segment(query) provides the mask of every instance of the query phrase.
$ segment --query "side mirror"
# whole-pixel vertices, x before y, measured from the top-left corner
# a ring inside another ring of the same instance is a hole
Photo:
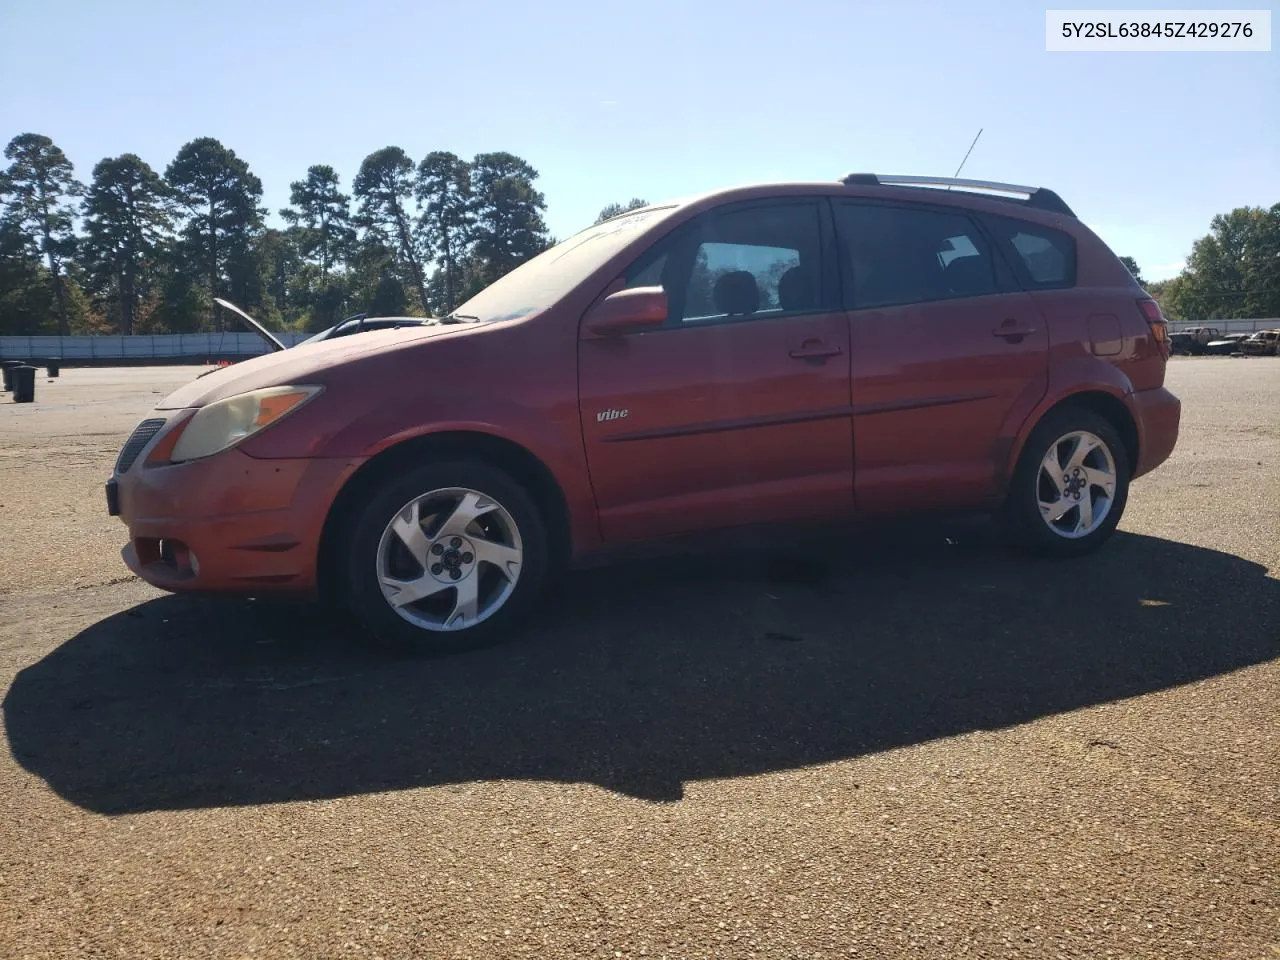
[[[589,312],[584,323],[584,329],[593,335],[602,337],[623,335],[629,333],[658,328],[666,322],[668,314],[667,298],[662,286],[628,288],[614,293],[595,305]]]

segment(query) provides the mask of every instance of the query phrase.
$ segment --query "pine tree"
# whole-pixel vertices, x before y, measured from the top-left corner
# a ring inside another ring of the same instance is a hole
[[[184,252],[191,260],[202,263],[209,296],[222,294],[226,287],[225,270],[232,261],[243,263],[253,239],[261,230],[264,210],[257,205],[263,195],[261,181],[235,153],[215,139],[206,137],[188,142],[166,169],[165,178],[185,214],[186,222],[182,232]],[[256,305],[251,301],[241,306],[251,307]]]
[[[0,176],[0,197],[3,201],[3,221],[17,232],[30,254],[45,261],[58,313],[59,334],[69,334],[68,296],[65,281],[65,262],[75,255],[76,239],[73,231],[75,210],[73,199],[83,194],[83,186],[73,178],[73,165],[49,137],[25,132],[13,138],[5,148],[4,157],[11,162]]]
[[[444,314],[450,311],[459,303],[460,265],[470,246],[473,222],[470,165],[452,153],[438,151],[428,154],[419,166],[416,193],[423,209],[420,222],[425,245],[441,267],[439,280],[442,287],[441,307]]]
[[[487,282],[492,282],[547,247],[549,238],[542,214],[546,207],[545,198],[533,185],[539,174],[527,161],[508,153],[499,152],[476,155],[471,165],[474,226],[474,253],[483,261]]]
[[[119,332],[132,335],[139,302],[150,292],[148,280],[153,276],[160,247],[172,226],[172,214],[166,185],[152,168],[134,154],[125,154],[119,157],[105,159],[96,164],[84,207],[86,234],[83,259],[94,293],[118,304]]]
[[[309,166],[305,180],[291,183],[291,206],[280,211],[282,218],[298,232],[298,249],[303,256],[318,265],[322,283],[327,284],[330,270],[349,256],[355,233],[350,221],[350,197],[341,192],[339,177],[334,169],[326,164]]]
[[[596,218],[595,225],[627,212],[647,206],[648,201],[638,198],[633,198],[625,204],[612,203],[603,208]]]
[[[408,206],[414,197],[415,167],[405,152],[400,147],[390,146],[374,152],[365,158],[353,183],[353,193],[361,202],[357,219],[366,230],[379,234],[385,242],[395,249],[399,260],[407,271],[423,310],[427,310],[426,285],[419,240],[414,228],[414,218]]]

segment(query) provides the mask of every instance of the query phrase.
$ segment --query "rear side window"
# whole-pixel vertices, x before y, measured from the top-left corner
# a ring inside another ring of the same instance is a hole
[[[851,290],[851,308],[870,308],[993,294],[997,289],[993,258],[987,240],[968,217],[924,208],[897,207],[848,201],[836,204],[837,221],[845,262],[846,290]]]
[[[1025,287],[1042,289],[1072,287],[1076,279],[1076,247],[1074,238],[1061,231],[1035,224],[999,217],[988,217],[989,226],[1009,261],[1014,267]]]

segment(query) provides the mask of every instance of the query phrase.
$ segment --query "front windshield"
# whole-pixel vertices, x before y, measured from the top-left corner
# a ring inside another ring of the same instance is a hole
[[[558,300],[636,237],[638,233],[671,213],[675,206],[645,209],[623,215],[581,231],[516,268],[458,307],[455,312],[459,317],[476,318],[482,321],[499,321],[517,319],[545,308]]]

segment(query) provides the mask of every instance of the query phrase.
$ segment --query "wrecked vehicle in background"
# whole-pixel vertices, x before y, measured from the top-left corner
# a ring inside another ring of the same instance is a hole
[[[1206,326],[1195,326],[1171,334],[1170,341],[1171,352],[1183,355],[1201,355],[1211,352],[1209,348],[1210,344],[1221,341],[1225,338],[1218,328]]]
[[[441,321],[431,318],[396,316],[370,318],[362,313],[347,318],[294,345],[296,347],[369,331],[420,326]],[[271,353],[291,349],[259,322],[233,303],[224,299],[215,297],[215,303],[234,313],[245,321],[255,333],[259,334],[271,347]],[[200,374],[197,378],[205,376],[224,366],[230,365],[230,361],[222,361],[215,368]]]
[[[1217,327],[1199,326],[1188,328],[1180,333],[1186,337],[1190,346],[1190,350],[1193,354],[1206,352],[1206,348],[1211,342],[1221,340],[1223,335]]]
[[[1210,355],[1233,355],[1240,351],[1240,344],[1252,334],[1239,333],[1237,334],[1229,334],[1206,345],[1204,352]]]
[[[391,317],[369,317],[365,314],[356,314],[294,345],[299,346],[374,330],[421,326],[434,321],[424,318],[399,316]]]
[[[1245,356],[1280,356],[1280,330],[1266,330],[1253,333],[1239,343],[1239,349]]]
[[[412,326],[420,326],[434,321],[430,318],[399,316],[369,318],[364,312],[345,319],[296,344],[298,346],[373,330]],[[216,303],[236,314],[248,323],[254,331],[264,339],[277,351],[288,349],[285,344],[272,334],[261,324],[236,305],[222,298],[214,298]]]

